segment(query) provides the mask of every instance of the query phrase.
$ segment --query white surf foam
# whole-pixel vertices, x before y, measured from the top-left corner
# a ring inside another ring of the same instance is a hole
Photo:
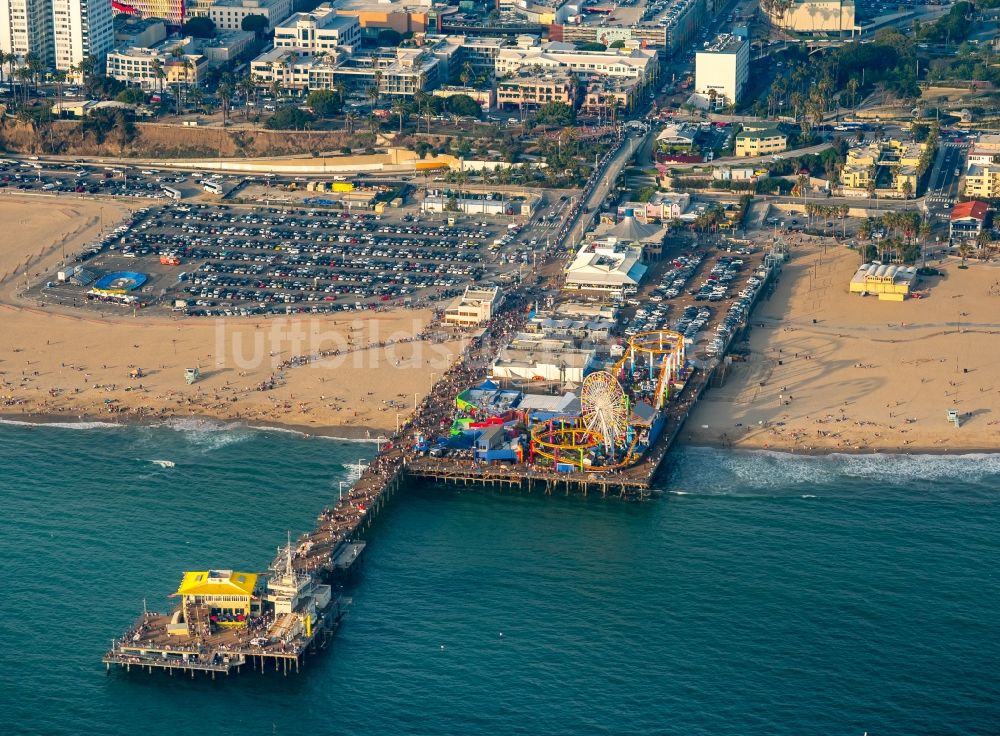
[[[0,424],[31,427],[48,427],[77,430],[114,429],[120,428],[124,425],[114,423],[104,422],[87,422],[83,421],[75,422],[37,422],[7,419],[0,419]]]
[[[245,424],[234,422],[227,423],[203,418],[186,418],[170,419],[156,426],[167,428],[182,433],[187,441],[203,453],[211,452],[227,446],[248,440],[252,435],[254,431]]]
[[[948,455],[940,454],[855,454],[801,455],[770,450],[721,450],[713,448],[684,448],[684,452],[693,463],[684,463],[687,469],[680,471],[683,479],[692,465],[698,468],[698,479],[724,484],[727,477],[750,489],[784,488],[830,482],[846,478],[880,480],[890,477],[896,482],[944,480],[959,477],[970,480],[978,480],[1000,474],[1000,454],[978,453]]]
[[[175,462],[168,460],[158,460],[154,459],[149,461],[149,462],[162,468],[172,468],[176,466]]]

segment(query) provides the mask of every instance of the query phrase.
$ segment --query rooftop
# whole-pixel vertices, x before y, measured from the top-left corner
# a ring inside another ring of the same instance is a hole
[[[700,54],[736,54],[746,41],[736,36],[728,34],[720,34],[710,46],[697,52]]]
[[[954,205],[951,214],[951,220],[970,218],[980,220],[984,220],[988,211],[988,207],[987,203],[981,201],[973,200],[958,203]]]
[[[190,571],[184,573],[181,584],[175,594],[179,596],[194,595],[228,595],[249,596],[253,594],[258,576],[256,573],[235,572],[231,570],[209,570],[205,571]]]

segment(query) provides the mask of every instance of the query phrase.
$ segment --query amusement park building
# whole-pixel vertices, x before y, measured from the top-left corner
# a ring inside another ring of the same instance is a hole
[[[563,384],[581,382],[590,369],[596,357],[596,350],[574,347],[571,341],[527,334],[520,334],[501,350],[491,369],[491,378],[503,380],[557,381]]]

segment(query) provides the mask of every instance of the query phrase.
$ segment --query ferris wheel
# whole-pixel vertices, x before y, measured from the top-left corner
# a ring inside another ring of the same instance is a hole
[[[598,371],[589,375],[584,381],[581,392],[582,418],[586,428],[600,436],[609,455],[614,456],[616,443],[627,434],[627,400],[623,389],[617,379],[606,371]]]

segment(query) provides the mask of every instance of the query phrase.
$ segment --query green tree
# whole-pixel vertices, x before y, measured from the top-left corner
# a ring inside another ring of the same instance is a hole
[[[330,118],[338,114],[342,108],[342,99],[336,91],[322,89],[310,92],[306,99],[307,104],[319,118]]]
[[[210,18],[204,16],[192,18],[183,24],[182,29],[182,33],[196,38],[210,39],[215,37],[216,31],[216,25]]]
[[[241,20],[241,30],[254,33],[258,39],[269,29],[269,22],[266,16],[258,14],[248,14]]]
[[[479,118],[482,112],[480,106],[472,97],[462,94],[450,95],[446,100],[446,109],[451,113],[455,115]]]
[[[542,105],[538,110],[535,116],[536,123],[550,125],[561,126],[570,125],[574,119],[574,111],[571,106],[561,102],[551,102]]]
[[[379,46],[394,47],[398,47],[403,39],[403,35],[394,29],[383,29],[378,32],[377,40]]]
[[[625,44],[624,40],[619,39],[612,42],[607,48],[612,49],[624,48]]]
[[[147,95],[140,87],[129,87],[119,93],[116,97],[118,101],[130,104],[141,104],[146,101]]]
[[[309,113],[294,106],[287,106],[277,111],[265,124],[266,128],[278,130],[305,130],[311,125],[315,118]]]

